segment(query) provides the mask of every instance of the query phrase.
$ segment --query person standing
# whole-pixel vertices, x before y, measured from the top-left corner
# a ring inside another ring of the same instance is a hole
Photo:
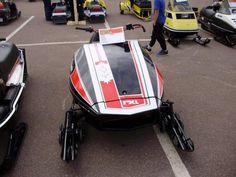
[[[151,51],[151,49],[154,45],[156,41],[157,40],[161,47],[161,49],[158,53],[158,55],[164,55],[168,54],[168,49],[167,51],[166,42],[163,33],[163,27],[165,23],[166,18],[165,15],[165,0],[154,0],[154,9],[152,21],[153,21],[153,28],[152,33],[151,40],[148,45],[145,46],[146,50]]]
[[[78,19],[79,21],[84,20],[84,7],[83,9],[84,0],[76,0],[77,5],[76,9],[77,7],[78,16],[79,14],[79,19]],[[74,2],[73,0],[69,0],[70,9],[71,15],[71,20],[74,21],[75,21],[74,6]]]
[[[78,9],[79,19],[77,20],[81,21],[84,20],[84,6],[83,8],[84,4],[84,0],[78,0],[77,4],[78,2]]]
[[[47,21],[51,21],[52,11],[51,0],[43,0],[44,5],[44,9],[45,17]]]

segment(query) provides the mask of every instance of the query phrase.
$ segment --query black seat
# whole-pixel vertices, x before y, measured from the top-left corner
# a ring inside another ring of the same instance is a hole
[[[8,116],[10,112],[11,111],[12,111],[14,105],[13,105],[17,97],[22,86],[20,85],[15,85],[13,86],[9,86],[7,89],[5,96],[0,101],[0,123],[4,121],[7,115]]]
[[[151,8],[151,1],[147,0],[136,0],[135,2],[134,0],[134,5],[135,3],[138,7],[143,8]]]
[[[211,18],[215,15],[215,11],[214,11],[212,6],[209,6],[205,8],[201,11],[201,15],[206,17]]]
[[[1,77],[4,81],[6,83],[8,79],[8,75],[9,75],[14,65],[15,64],[19,54],[17,47],[12,43],[8,42],[3,42],[5,43],[0,43],[0,79]]]
[[[93,12],[102,12],[103,10],[101,6],[99,5],[93,5],[90,7],[90,11]]]

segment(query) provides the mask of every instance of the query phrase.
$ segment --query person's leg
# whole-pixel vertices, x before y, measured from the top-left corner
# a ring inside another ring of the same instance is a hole
[[[163,24],[157,24],[156,27],[157,25],[156,34],[157,34],[156,38],[160,45],[162,49],[163,50],[167,50],[166,43],[163,33]]]
[[[79,21],[84,20],[84,11],[83,4],[83,0],[78,0],[77,3],[78,3],[77,6],[79,17],[78,21],[79,19]]]
[[[11,15],[12,17],[17,16],[17,10],[16,6],[14,2],[13,2],[9,4],[9,7],[11,11]]]
[[[154,26],[153,24],[153,28],[151,37],[151,41],[149,42],[149,46],[152,47],[153,47],[157,39],[157,34],[158,36],[157,31],[157,25]]]
[[[152,35],[151,36],[151,40],[148,45],[145,46],[146,50],[148,50],[150,52],[152,47],[153,47],[157,39],[157,34],[156,29],[157,31],[156,26],[155,24],[155,26],[153,25]]]
[[[51,19],[52,13],[51,0],[43,0],[44,6],[45,16],[46,20],[50,21]]]
[[[75,21],[74,13],[74,9],[73,0],[69,0],[70,9],[71,15],[71,20],[74,21]]]

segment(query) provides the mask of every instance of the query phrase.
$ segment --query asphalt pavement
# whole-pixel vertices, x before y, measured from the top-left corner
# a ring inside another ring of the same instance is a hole
[[[185,126],[185,131],[193,140],[195,144],[195,152],[188,153],[173,149],[173,145],[164,142],[158,129],[152,126],[131,131],[119,132],[103,132],[88,125],[87,138],[80,148],[79,156],[74,162],[66,163],[60,159],[60,147],[58,143],[58,132],[60,124],[64,122],[65,111],[70,108],[72,100],[69,90],[68,80],[71,61],[74,53],[85,42],[89,40],[91,34],[76,30],[74,26],[60,25],[54,25],[50,22],[45,21],[43,11],[43,5],[42,1],[29,2],[25,0],[17,0],[17,6],[22,12],[22,17],[6,26],[0,26],[0,37],[5,37],[17,45],[26,49],[27,62],[29,75],[18,112],[16,122],[23,121],[28,124],[28,130],[15,166],[5,177],[130,177],[172,177],[176,176],[183,177],[236,177],[236,117],[236,48],[229,48],[213,40],[206,46],[201,46],[190,40],[183,40],[178,47],[173,47],[167,43],[169,55],[157,58],[156,54],[160,48],[158,44],[154,46],[151,55],[158,66],[164,77],[165,97],[175,102],[174,107],[176,112],[180,113]],[[143,34],[142,30],[126,31],[126,39],[139,39],[142,46],[148,43],[152,29],[152,23],[143,21],[130,14],[120,15],[119,10],[119,0],[106,1],[108,8],[108,16],[105,24],[86,24],[98,28],[122,26],[128,23],[140,23],[144,25],[147,31]],[[201,7],[211,4],[211,0],[191,0],[192,5]],[[204,37],[214,38],[211,34],[200,29],[200,34]],[[6,142],[0,142],[0,150],[4,149]],[[171,147],[170,151],[165,151],[164,147]]]

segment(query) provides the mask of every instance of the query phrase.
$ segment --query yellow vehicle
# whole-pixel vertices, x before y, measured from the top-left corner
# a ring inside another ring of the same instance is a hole
[[[189,35],[196,35],[196,36],[193,40],[198,43],[204,45],[210,42],[210,40],[205,38],[205,39],[201,38],[198,34],[199,29],[198,26],[198,21],[196,15],[197,8],[194,12],[188,0],[168,0],[167,2],[166,15],[166,21],[164,25],[164,31],[166,35],[167,35],[169,39],[168,40],[171,44],[175,46],[179,45],[180,41],[180,38],[183,38]]]
[[[124,14],[125,11],[128,11],[128,13],[133,14],[135,14],[138,18],[149,21],[150,19],[151,21],[151,13],[152,9],[151,0],[125,0],[121,2],[120,2],[119,6],[120,10],[120,14]]]

